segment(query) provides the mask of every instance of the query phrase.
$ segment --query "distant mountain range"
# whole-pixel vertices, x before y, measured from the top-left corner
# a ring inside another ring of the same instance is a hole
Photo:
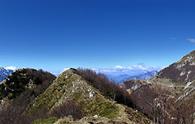
[[[108,78],[117,82],[118,83],[122,83],[123,81],[135,79],[133,80],[146,80],[151,78],[155,76],[161,68],[159,67],[155,67],[147,66],[143,64],[137,64],[139,65],[135,65],[127,67],[117,66],[113,68],[96,69],[95,71],[101,73],[102,73],[109,77]]]
[[[14,72],[14,70],[8,69],[6,69],[2,67],[0,67],[0,82],[7,78],[8,76]]]
[[[138,65],[127,66],[129,67],[118,66],[111,68],[106,68],[92,69],[99,73],[102,73],[106,75],[109,79],[113,80],[118,83],[122,83],[123,81],[130,80],[145,80],[149,79],[153,77],[157,74],[160,69],[159,67],[155,67],[147,66],[143,64],[136,64]],[[0,82],[4,80],[5,78],[11,74],[16,70],[15,67],[8,67],[10,68],[4,67],[0,67]]]

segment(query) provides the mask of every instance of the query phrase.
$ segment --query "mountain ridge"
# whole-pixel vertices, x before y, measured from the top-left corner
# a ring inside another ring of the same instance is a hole
[[[88,119],[81,120],[83,119],[79,120],[83,123],[84,120],[87,121],[91,117],[95,119],[99,118],[99,122],[107,124],[109,120],[110,122],[111,120],[113,124],[121,122],[119,123],[131,124],[133,121],[142,124],[149,123],[149,120],[145,117],[139,113],[137,113],[132,109],[127,109],[126,107],[111,100],[102,95],[102,93],[97,89],[88,83],[88,81],[77,72],[79,70],[74,69],[70,68],[72,69],[67,70],[58,76],[45,92],[36,98],[30,105],[27,110],[28,113],[33,113],[40,109],[40,108],[45,107],[50,110],[51,113],[58,105],[65,103],[63,102],[67,100],[72,100],[82,106],[81,107],[82,111],[87,118]],[[128,113],[133,113],[138,116],[140,120],[136,119],[134,116],[128,117],[128,114],[126,111],[130,112]],[[59,121],[62,122],[66,121],[66,119],[62,120]],[[106,121],[102,118],[107,118]],[[73,123],[75,123],[74,120]]]
[[[191,52],[183,57],[178,61],[172,64],[166,68],[160,71],[157,75],[158,78],[165,78],[170,79],[174,82],[176,82],[180,84],[186,85],[187,83],[192,81],[195,80],[195,75],[194,77],[195,73],[195,50]]]

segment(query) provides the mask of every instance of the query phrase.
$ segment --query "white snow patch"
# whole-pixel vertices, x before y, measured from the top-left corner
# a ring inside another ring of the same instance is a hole
[[[189,77],[189,75],[191,72],[192,71],[188,71],[187,76],[185,80],[187,81]]]
[[[188,82],[184,88],[185,89],[189,87],[192,83],[193,82]]]
[[[135,90],[139,88],[141,86],[137,85],[133,85],[135,86],[131,87],[132,90]]]
[[[94,96],[93,92],[89,92],[89,98],[92,98]]]
[[[159,103],[157,103],[157,107],[160,107],[162,105]]]
[[[95,92],[93,91],[91,90],[93,89],[88,89],[89,94],[89,98],[95,97],[94,96]]]
[[[187,96],[192,92],[195,90],[195,87],[192,88],[192,89],[187,92],[186,92],[178,98],[175,102],[179,102],[177,101],[181,100]]]
[[[184,74],[186,73],[182,71],[180,74],[180,76],[186,75]]]
[[[98,115],[95,115],[92,117],[97,118],[98,118]]]

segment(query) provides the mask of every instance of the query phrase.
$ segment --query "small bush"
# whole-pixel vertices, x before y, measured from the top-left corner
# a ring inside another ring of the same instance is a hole
[[[18,106],[15,105],[11,106],[5,108],[0,111],[0,124],[32,124],[33,121],[38,119],[47,118],[50,116],[47,114],[48,110],[44,109],[38,110],[40,111],[32,115],[25,114],[24,112],[26,108],[27,107],[22,106]]]
[[[15,107],[9,107],[5,109],[0,111],[0,123],[3,124],[30,124],[31,122],[31,118],[24,115],[23,116],[21,112],[22,112],[24,108],[20,107],[13,106]]]
[[[64,103],[57,107],[53,109],[52,113],[50,114],[53,116],[60,118],[67,116],[71,116],[75,119],[79,119],[83,117],[83,114],[81,108],[75,101],[71,100],[68,100],[64,102]]]

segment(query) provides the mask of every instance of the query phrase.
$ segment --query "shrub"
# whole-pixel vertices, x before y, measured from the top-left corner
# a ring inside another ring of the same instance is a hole
[[[21,112],[22,112],[24,108],[16,106],[13,107],[9,107],[3,110],[1,110],[0,115],[0,122],[3,124],[30,124],[31,122],[31,118],[24,115],[23,116]]]
[[[35,120],[40,119],[47,118],[50,116],[47,114],[48,110],[43,108],[36,113],[32,115],[25,114],[24,112],[26,108],[25,106],[14,105],[12,106],[6,107],[0,111],[0,123],[3,124],[30,124]]]
[[[194,117],[195,105],[194,107],[195,101],[193,100],[195,97],[195,96],[190,98],[190,99],[178,102],[176,102],[178,97],[176,96],[174,96],[174,91],[167,87],[155,84],[151,85],[147,85],[143,86],[137,90],[133,92],[132,93],[131,95],[133,103],[136,105],[136,108],[145,114],[151,119],[152,119],[155,124],[189,124],[193,123]]]
[[[79,119],[83,117],[83,114],[81,108],[75,101],[71,100],[68,100],[66,101],[62,104],[60,106],[56,107],[52,110],[51,115],[56,117],[61,118],[67,116],[71,116],[75,119]]]

